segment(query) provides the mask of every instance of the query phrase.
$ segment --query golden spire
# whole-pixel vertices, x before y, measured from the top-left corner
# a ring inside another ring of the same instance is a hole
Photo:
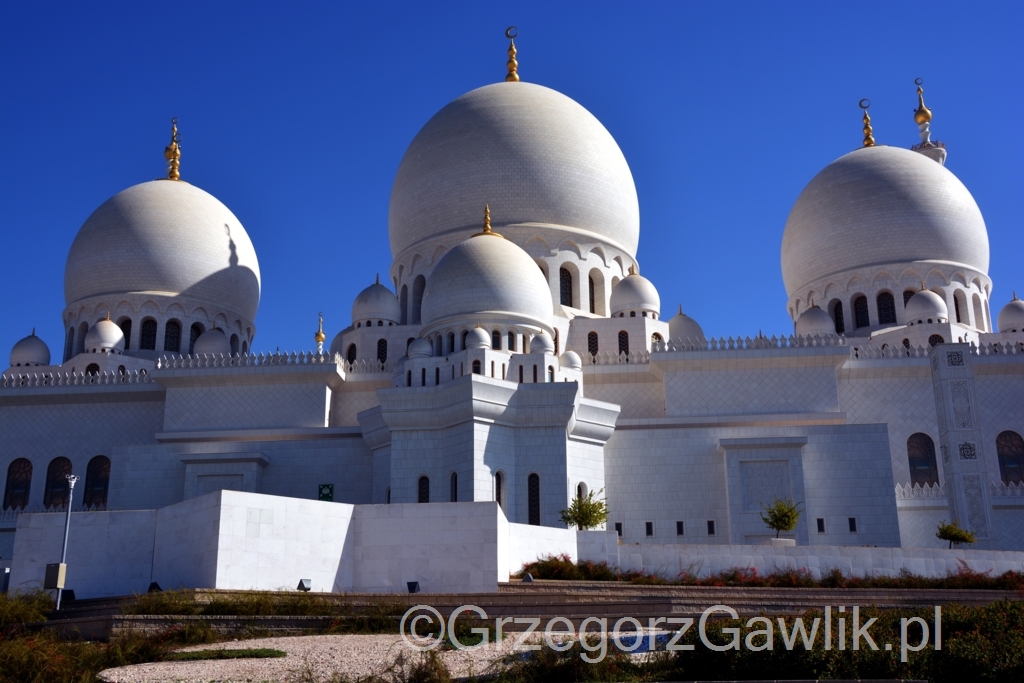
[[[930,122],[932,119],[932,112],[925,105],[923,97],[923,79],[919,78],[915,80],[917,87],[917,91],[919,102],[918,109],[915,111],[914,116],[915,123],[919,125]]]
[[[172,131],[170,144],[165,149],[164,156],[168,163],[168,179],[173,180],[180,180],[180,159],[181,155],[180,148],[180,135],[177,128],[178,117],[172,118]]]
[[[323,330],[322,325],[323,323],[322,312],[318,313],[319,319],[319,325],[318,330],[315,334],[314,338],[318,344],[322,344],[326,340],[326,336]]]
[[[627,273],[629,274],[627,275],[634,275],[638,274],[638,272],[635,266],[636,265],[631,264],[628,269]]]
[[[516,82],[521,81],[518,72],[518,63],[516,59],[517,51],[514,42],[514,38],[518,36],[518,30],[516,26],[511,26],[506,30],[505,35],[510,41],[510,45],[508,49],[509,59],[507,63],[508,73],[505,78],[506,82]]]
[[[865,98],[860,101],[859,105],[864,112],[862,120],[864,125],[863,130],[864,134],[863,147],[870,147],[875,145],[875,140],[872,135],[873,129],[872,131],[871,120],[868,111],[871,101]]]
[[[504,236],[492,231],[489,205],[485,205],[484,224],[481,232],[474,234],[473,237],[488,235],[501,238]]]

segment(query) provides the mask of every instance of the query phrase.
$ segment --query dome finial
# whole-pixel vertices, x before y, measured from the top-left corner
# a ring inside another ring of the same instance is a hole
[[[923,79],[918,78],[914,80],[917,87],[917,93],[919,101],[918,107],[914,114],[914,121],[920,126],[921,124],[930,123],[932,119],[932,113],[925,105],[923,97]]]
[[[375,284],[380,284],[379,277],[379,273],[376,274]]]
[[[505,82],[516,82],[521,81],[518,72],[518,63],[516,58],[517,51],[514,42],[514,38],[518,36],[518,28],[514,26],[510,26],[505,32],[505,36],[511,41],[508,50],[509,59],[507,63],[508,72],[505,78]]]
[[[678,314],[682,316],[683,312],[681,304],[679,304],[678,309]]]
[[[871,120],[868,111],[871,103],[869,99],[865,98],[859,102],[860,108],[864,111],[862,120],[864,125],[863,130],[864,134],[863,147],[870,147],[875,145],[875,140],[872,135],[873,131],[871,124]]]
[[[326,336],[323,330],[323,321],[322,312],[318,312],[319,323],[318,330],[314,336],[315,340],[318,344],[322,344],[326,340]]]
[[[173,180],[180,180],[180,159],[181,155],[180,148],[180,135],[177,128],[178,117],[173,117],[171,121],[172,123],[171,143],[165,148],[164,156],[168,163],[168,179]]]
[[[631,264],[628,269],[627,272],[628,275],[634,275],[638,274],[638,272],[634,264]]]
[[[108,310],[106,313],[106,321],[111,321],[110,313]]]
[[[497,233],[492,231],[491,224],[491,219],[489,205],[485,205],[484,222],[481,232],[474,234],[473,237],[481,236],[485,235],[503,238],[503,236]]]
[[[1017,301],[1018,299],[1016,291],[1013,291],[1013,301]],[[34,334],[34,329],[36,328],[33,328],[33,336]]]

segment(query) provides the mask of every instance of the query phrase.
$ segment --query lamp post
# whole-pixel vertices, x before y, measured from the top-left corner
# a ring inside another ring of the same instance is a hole
[[[61,560],[61,564],[64,565],[66,560],[67,545],[68,541],[74,487],[79,479],[77,475],[69,474],[65,476],[69,485],[66,513],[65,531],[62,550]],[[60,609],[63,588],[57,588],[56,610]]]

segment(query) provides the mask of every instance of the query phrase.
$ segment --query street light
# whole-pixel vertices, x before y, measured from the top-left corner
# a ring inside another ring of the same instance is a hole
[[[74,487],[79,479],[77,475],[69,474],[66,477],[69,487],[66,511],[66,516],[65,531],[62,550],[61,561],[61,565],[65,565],[71,515],[71,511]],[[63,588],[62,586],[57,589],[56,610],[60,609]]]

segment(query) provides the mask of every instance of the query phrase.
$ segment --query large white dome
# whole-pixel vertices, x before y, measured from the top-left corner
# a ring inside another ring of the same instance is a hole
[[[480,235],[466,240],[445,254],[427,280],[422,301],[422,318],[425,332],[449,325],[499,321],[537,326],[548,330],[553,312],[549,290],[543,274],[527,253],[511,242],[494,235]]]
[[[92,213],[79,231],[70,249],[65,270],[65,298],[68,305],[87,298],[101,296],[115,299],[121,294],[147,293],[185,299],[194,304],[209,303],[235,312],[251,321],[255,318],[260,296],[260,271],[254,248],[245,230],[232,212],[212,195],[183,181],[159,180],[135,185],[113,196]]]
[[[502,82],[478,88],[452,101],[427,122],[410,144],[396,174],[389,207],[389,237],[394,258],[421,241],[444,235],[458,236],[478,231],[480,207],[489,203],[495,216],[501,216],[500,230],[505,237],[520,244],[529,236],[529,228],[516,226],[529,223],[562,226],[580,234],[579,240],[608,242],[634,257],[639,240],[639,206],[635,187],[627,162],[612,136],[590,112],[567,96],[545,87],[523,82]]]
[[[989,241],[982,214],[967,188],[944,166],[918,153],[896,147],[876,146],[852,151],[827,166],[803,190],[790,213],[783,238],[781,256],[784,283],[789,296],[831,275],[858,268],[925,261],[961,265],[986,274],[989,263]]]

